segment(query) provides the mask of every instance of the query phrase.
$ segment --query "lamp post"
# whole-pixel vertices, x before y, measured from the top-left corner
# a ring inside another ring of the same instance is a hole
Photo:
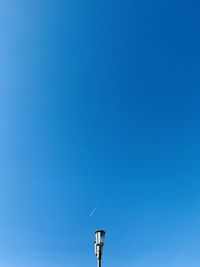
[[[101,263],[103,248],[105,236],[105,231],[101,230],[97,230],[95,233],[95,242],[94,240],[95,253],[97,257],[97,267],[101,267]]]

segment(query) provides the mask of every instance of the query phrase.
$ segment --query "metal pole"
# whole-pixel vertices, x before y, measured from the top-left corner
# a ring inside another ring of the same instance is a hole
[[[97,267],[101,267],[101,258],[97,260]]]
[[[97,263],[97,267],[101,267],[102,251],[102,249],[101,245],[97,248],[99,249],[98,252]]]

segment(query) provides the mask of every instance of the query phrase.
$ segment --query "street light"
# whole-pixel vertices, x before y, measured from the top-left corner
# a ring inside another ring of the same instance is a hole
[[[104,242],[105,236],[105,231],[101,230],[97,230],[95,233],[95,238],[96,240],[94,241],[95,253],[97,257],[97,266],[100,267],[101,267],[101,261],[103,249]]]

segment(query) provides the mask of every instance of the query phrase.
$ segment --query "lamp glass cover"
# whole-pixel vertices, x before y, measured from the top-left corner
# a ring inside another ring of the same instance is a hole
[[[96,244],[103,244],[104,243],[105,235],[105,231],[101,230],[99,230],[95,232],[96,240]]]

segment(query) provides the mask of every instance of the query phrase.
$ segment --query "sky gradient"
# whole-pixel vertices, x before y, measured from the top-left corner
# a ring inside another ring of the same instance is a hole
[[[200,18],[199,14],[200,3],[196,1],[164,0],[113,1],[109,0],[95,1],[33,0],[0,1],[0,267],[89,267],[96,266],[93,245],[95,229],[102,228],[107,232],[103,258],[103,266],[112,267],[200,267],[200,163]],[[95,212],[89,216],[96,206]]]

